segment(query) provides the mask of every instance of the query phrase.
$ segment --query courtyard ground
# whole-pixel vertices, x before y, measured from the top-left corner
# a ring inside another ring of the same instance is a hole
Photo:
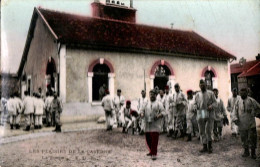
[[[173,167],[184,166],[225,166],[229,167],[231,166],[260,167],[260,151],[257,150],[258,159],[254,160],[250,158],[241,158],[242,148],[241,143],[239,138],[231,137],[229,127],[224,127],[224,138],[221,142],[213,143],[213,154],[202,154],[197,151],[202,148],[198,140],[194,137],[192,142],[187,142],[183,139],[174,140],[167,138],[165,134],[160,135],[158,151],[158,157],[155,162],[145,155],[148,151],[145,143],[144,136],[126,134],[122,134],[120,129],[115,129],[110,132],[105,132],[103,124],[89,123],[87,128],[87,124],[68,125],[64,125],[62,133],[54,133],[49,129],[44,129],[36,133],[23,134],[3,137],[0,149],[0,167],[26,167],[31,166],[36,167],[57,166],[55,167],[89,166],[165,166],[169,166]]]

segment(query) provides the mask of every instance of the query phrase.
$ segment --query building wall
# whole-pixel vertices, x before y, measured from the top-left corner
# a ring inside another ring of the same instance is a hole
[[[34,34],[34,36],[31,42],[30,48],[28,54],[27,60],[24,69],[23,74],[25,73],[27,77],[31,75],[32,82],[31,86],[31,90],[34,91],[38,91],[39,86],[40,88],[41,86],[44,93],[46,89],[45,77],[47,64],[48,59],[50,56],[54,58],[56,64],[56,68],[58,71],[58,56],[57,45],[54,41],[54,39],[51,35],[41,19],[39,18],[38,17],[36,24]]]
[[[220,97],[226,102],[229,95],[230,77],[228,73],[228,65],[227,61],[217,61],[207,60],[188,58],[168,56],[131,53],[121,53],[97,51],[78,49],[73,49],[67,48],[66,53],[66,62],[67,66],[66,73],[67,82],[66,91],[66,96],[67,102],[88,102],[88,94],[87,75],[89,66],[95,59],[104,58],[111,62],[115,71],[115,92],[119,87],[122,91],[122,94],[128,99],[133,100],[138,98],[142,89],[144,88],[143,75],[145,68],[146,91],[150,91],[150,71],[154,63],[162,58],[170,63],[174,71],[175,81],[179,83],[185,93],[188,89],[199,90],[199,81],[201,77],[202,70],[208,65],[214,68],[217,73],[218,78],[217,80],[217,84],[220,91]]]

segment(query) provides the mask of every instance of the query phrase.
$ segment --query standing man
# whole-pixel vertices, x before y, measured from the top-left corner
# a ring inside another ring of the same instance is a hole
[[[104,91],[106,92],[106,96],[104,98],[103,96],[102,102],[102,106],[105,112],[106,122],[107,129],[105,130],[109,131],[112,130],[113,124],[113,112],[114,108],[113,99],[110,94],[109,90]]]
[[[16,109],[16,122],[15,120],[16,124],[16,129],[20,129],[20,124],[21,116],[23,108],[23,104],[22,101],[19,96],[18,92],[16,92],[14,97],[14,101]]]
[[[217,102],[215,108],[214,106],[215,116],[214,127],[213,131],[214,135],[214,140],[217,141],[221,140],[222,136],[223,123],[224,125],[228,124],[228,120],[224,105],[223,101],[218,97],[218,89],[214,88],[216,89],[213,89],[214,94]]]
[[[233,112],[234,110],[234,106],[238,99],[242,98],[239,96],[236,88],[235,87],[232,91],[232,98],[231,96],[228,100],[227,111],[230,112],[231,124],[232,137],[233,136],[235,136],[236,137],[238,133],[238,127],[234,122],[233,118],[234,114]]]
[[[147,105],[148,101],[147,96],[146,98],[146,93],[143,89],[141,92],[142,98],[141,96],[138,100],[138,105],[137,107],[139,115],[141,112],[142,107],[146,105]],[[140,135],[143,135],[144,133],[145,126],[145,122],[144,118],[140,118],[139,120],[141,121],[139,123],[141,128]]]
[[[164,103],[166,114],[164,120],[166,123],[166,128],[168,132],[167,137],[171,137],[172,133],[173,133],[172,126],[172,116],[171,111],[172,111],[170,107],[170,101],[172,100],[169,100],[173,98],[172,97],[169,93],[169,86],[165,86],[165,105]]]
[[[187,129],[187,133],[188,137],[187,141],[191,141],[192,139],[192,134],[194,131],[194,129],[195,125],[193,125],[194,123],[193,119],[196,111],[195,106],[195,101],[193,97],[193,92],[192,90],[188,90],[187,93],[187,110],[186,115]]]
[[[178,135],[178,131],[180,131],[181,135],[180,137],[184,137],[185,133],[184,129],[185,123],[185,114],[186,104],[187,102],[184,94],[180,91],[180,87],[178,83],[176,83],[174,87],[175,89],[175,94],[173,96],[173,101],[172,105],[175,109],[176,113],[174,120],[174,133],[173,138],[176,139]]]
[[[55,125],[56,125],[54,130],[53,131],[57,132],[61,132],[61,125],[60,116],[62,112],[62,104],[60,100],[58,98],[57,92],[54,92],[54,98],[51,103],[50,108],[51,112],[50,110],[51,113],[56,113],[54,114],[55,116]]]
[[[26,128],[23,130],[28,131],[30,130],[31,122],[33,115],[32,115],[34,112],[34,100],[33,100],[31,96],[30,98],[28,91],[25,91],[24,94],[25,96],[23,101],[24,113]]]
[[[106,88],[106,84],[103,84],[99,89],[99,100],[102,100],[103,98],[106,94],[105,92]]]
[[[161,103],[162,103],[162,104],[165,110],[165,95],[163,90],[159,90],[159,94],[157,96],[156,100]],[[167,117],[164,117],[161,122],[162,124],[161,128],[162,126],[162,132],[167,132],[166,122],[165,118]]]
[[[52,117],[51,108],[51,104],[54,98],[55,97],[51,96],[49,92],[46,93],[45,105],[46,117],[47,127],[50,127],[53,121],[51,120],[53,120]]]
[[[163,105],[157,101],[156,100],[156,94],[154,90],[151,90],[149,94],[150,96],[150,101],[146,104],[148,105],[143,106],[141,110],[141,117],[144,117],[145,119],[145,135],[146,141],[149,151],[150,152],[146,155],[149,156],[151,156],[152,160],[156,160],[157,153],[157,149],[159,138],[159,133],[161,130],[161,123],[162,119],[165,114],[165,111]]]
[[[256,124],[255,117],[256,117],[260,118],[260,104],[254,99],[250,97],[248,97],[248,91],[246,88],[242,88],[240,93],[241,97],[236,102],[234,107],[233,116],[233,121],[234,121],[236,125],[238,125],[242,143],[244,150],[242,157],[247,157],[250,155],[249,152],[249,147],[251,147],[251,157],[252,159],[256,159],[256,155],[255,150],[257,147],[257,137]]]
[[[115,113],[113,113],[114,117],[114,123],[118,124],[117,125],[117,126],[121,126],[121,122],[119,118],[120,116],[120,112],[118,111],[120,111],[122,106],[124,105],[125,101],[124,95],[123,97],[121,94],[121,89],[118,89],[117,92],[117,94],[114,98],[114,103]]]
[[[13,126],[16,125],[16,115],[17,115],[16,111],[16,107],[15,103],[14,96],[15,95],[11,94],[7,102],[7,108],[10,119],[10,128],[13,129]]]
[[[197,110],[197,116],[198,124],[199,128],[200,138],[203,144],[203,149],[199,151],[202,153],[206,152],[211,153],[212,153],[213,149],[212,148],[212,134],[214,123],[215,113],[213,109],[213,108],[216,104],[216,99],[214,93],[211,91],[206,89],[206,84],[204,80],[200,80],[200,87],[201,91],[198,92],[195,97],[195,106]]]
[[[45,107],[45,105],[43,100],[40,95],[41,94],[36,94],[36,98],[38,98],[34,101],[35,113],[35,129],[41,129],[42,127],[42,118]]]

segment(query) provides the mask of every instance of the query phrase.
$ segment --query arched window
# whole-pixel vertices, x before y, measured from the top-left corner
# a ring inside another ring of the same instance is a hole
[[[46,85],[48,89],[56,90],[55,89],[55,79],[56,69],[56,65],[54,60],[51,56],[50,58],[49,56],[46,69],[46,80],[47,84],[46,82],[47,85]]]
[[[92,86],[92,97],[93,101],[101,101],[102,99],[105,95],[105,90],[108,89],[109,89],[108,76],[108,74],[110,71],[109,67],[105,64],[98,64],[94,66],[93,71],[94,76],[93,74]]]
[[[204,75],[206,84],[207,85],[207,89],[212,90],[213,88],[213,79],[215,76],[213,72],[208,70],[207,70]]]

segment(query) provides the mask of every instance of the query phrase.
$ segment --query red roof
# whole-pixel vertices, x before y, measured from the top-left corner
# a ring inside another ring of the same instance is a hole
[[[250,68],[239,75],[237,76],[240,77],[247,77],[251,76],[260,75],[260,61],[258,61],[255,65]]]
[[[255,60],[253,61],[249,61],[244,64],[244,66],[241,66],[239,63],[235,64],[231,64],[230,66],[231,72],[231,74],[238,74],[244,72],[242,71],[247,71],[254,66],[259,62],[259,60]]]
[[[144,25],[127,22],[106,19],[94,17],[88,17],[54,11],[38,8],[39,11],[62,43],[69,44],[75,44],[99,47],[104,48],[128,49],[139,51],[147,51],[167,53],[179,53],[197,56],[221,59],[226,59],[235,58],[235,57],[202,37],[193,31],[187,31],[175,30]]]

